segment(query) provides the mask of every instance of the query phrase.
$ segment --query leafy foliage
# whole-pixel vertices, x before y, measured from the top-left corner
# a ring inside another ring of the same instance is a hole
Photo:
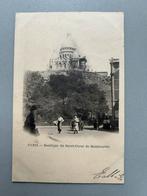
[[[27,113],[30,105],[34,104],[38,106],[37,112],[38,114],[38,121],[46,122],[51,122],[58,117],[56,116],[60,114],[66,119],[70,119],[76,114],[84,120],[88,120],[90,113],[95,114],[100,111],[107,112],[108,108],[106,100],[104,91],[100,90],[100,89],[97,83],[90,84],[86,83],[84,76],[82,72],[71,72],[67,74],[57,75],[50,75],[49,79],[45,80],[39,72],[30,72],[26,74],[25,78],[24,101],[24,113]]]

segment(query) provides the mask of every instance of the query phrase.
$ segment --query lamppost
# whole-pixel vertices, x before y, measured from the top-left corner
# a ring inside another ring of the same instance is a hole
[[[115,118],[114,105],[114,91],[113,78],[113,59],[114,61],[113,56],[110,60],[110,69],[111,83],[111,105],[112,117],[112,121],[113,123]]]

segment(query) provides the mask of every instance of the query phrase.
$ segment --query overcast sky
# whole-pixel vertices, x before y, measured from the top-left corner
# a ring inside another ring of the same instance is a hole
[[[15,47],[16,45],[15,56],[16,60],[23,66],[25,70],[46,70],[50,58],[54,50],[58,49],[68,33],[70,33],[78,48],[81,54],[86,56],[88,61],[89,68],[94,71],[110,71],[109,59],[112,57],[120,59],[120,62],[123,61],[123,49],[124,45],[123,42],[124,38],[123,27],[123,17],[122,13],[91,12],[77,12],[71,13],[67,12],[61,13],[21,13],[17,14],[16,19],[16,24]]]

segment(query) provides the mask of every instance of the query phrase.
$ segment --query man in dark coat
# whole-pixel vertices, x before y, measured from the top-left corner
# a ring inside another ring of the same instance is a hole
[[[27,116],[25,121],[24,126],[25,129],[30,131],[31,133],[35,134],[39,134],[39,133],[36,127],[35,120],[34,111],[37,109],[36,106],[32,106],[30,109],[30,112]]]

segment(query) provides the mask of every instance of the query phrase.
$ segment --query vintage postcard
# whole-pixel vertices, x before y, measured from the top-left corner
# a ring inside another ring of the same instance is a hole
[[[55,12],[47,13],[16,13],[15,40],[14,67],[13,102],[13,163],[12,182],[37,182],[60,183],[111,183],[120,184],[124,183],[124,17],[122,12]]]

